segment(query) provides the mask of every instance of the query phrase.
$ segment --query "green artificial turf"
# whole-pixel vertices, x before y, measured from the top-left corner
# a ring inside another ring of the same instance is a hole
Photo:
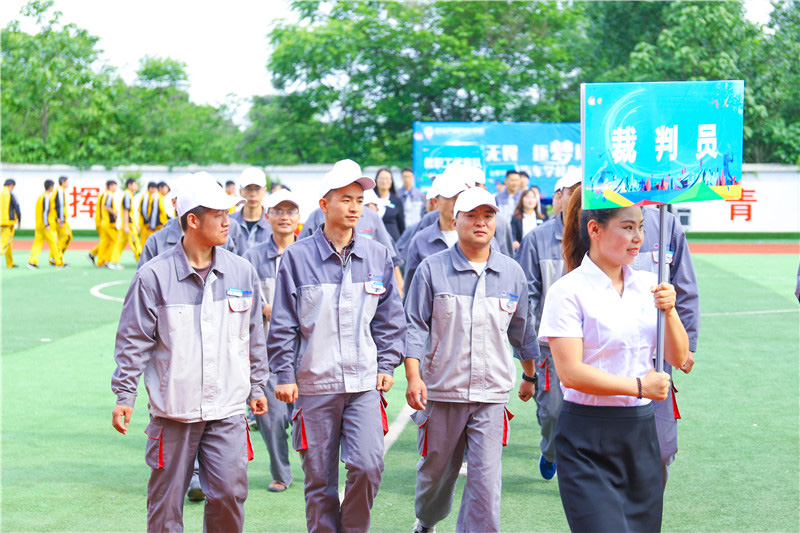
[[[122,304],[90,295],[90,288],[102,283],[123,282],[103,289],[101,294],[122,299],[135,265],[129,251],[122,257],[127,270],[119,272],[93,268],[79,251],[66,253],[72,269],[56,270],[45,265],[38,272],[0,267],[2,315],[2,502],[0,530],[10,531],[144,531],[146,526],[146,487],[149,470],[144,463],[145,429],[148,418],[143,386],[127,437],[112,430],[110,416],[115,400],[110,388],[115,330]],[[800,491],[800,396],[800,315],[794,294],[798,257],[790,255],[695,255],[703,316],[696,366],[690,375],[677,374],[678,402],[683,418],[679,423],[679,452],[666,490],[663,527],[664,531],[798,531]],[[555,481],[542,481],[537,469],[539,435],[534,403],[523,404],[512,394],[511,440],[503,455],[502,530],[512,532],[568,530]],[[245,531],[302,531],[306,529],[299,455],[291,454],[295,484],[283,493],[268,493],[267,452],[257,432],[251,433],[257,458],[250,465]],[[372,532],[410,531],[414,520],[413,501],[417,456],[415,428],[410,422],[386,456],[386,471],[372,513]],[[390,423],[403,406],[405,382],[399,368],[395,388],[388,394]],[[186,531],[202,531],[202,504],[186,503],[184,518]],[[464,478],[460,478],[452,514],[437,526],[437,531],[453,532]],[[14,260],[23,266],[27,261],[26,252],[17,252]]]

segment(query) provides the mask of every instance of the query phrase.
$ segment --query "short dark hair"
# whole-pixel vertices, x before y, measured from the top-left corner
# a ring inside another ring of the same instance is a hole
[[[63,176],[63,175],[58,178],[58,184],[61,185],[70,178],[66,177],[68,176]]]
[[[13,179],[6,179],[4,183],[4,186],[15,186],[16,184],[15,180]]]
[[[401,169],[401,175],[404,172],[411,172],[413,175],[413,169],[409,167],[405,167]]]
[[[185,213],[180,218],[180,222],[181,228],[185,232],[187,228],[188,215],[193,214],[199,218],[203,218],[201,217],[212,210],[212,209],[202,206],[197,206],[190,210]]]
[[[112,179],[106,181],[106,187],[108,188],[115,184],[117,184],[117,181]]]
[[[137,181],[137,179],[133,178],[128,178],[125,183],[126,189],[132,183],[136,183]]]
[[[49,179],[46,179],[44,183],[44,189],[47,190],[53,187],[54,185],[54,181]]]
[[[166,186],[168,187],[168,184],[164,181],[160,181],[162,182],[158,182],[157,187],[161,187]]]
[[[519,172],[518,171],[514,169],[511,169],[507,171],[505,177],[507,178],[509,175],[514,174],[519,174]]]
[[[225,183],[225,185],[226,187],[232,185],[236,186],[236,182],[233,180],[227,180]]]
[[[152,181],[150,181],[147,186],[148,189],[153,188],[157,188],[158,186],[158,184],[156,182]]]
[[[527,171],[526,171],[522,170],[524,171],[519,171],[518,174],[522,177],[530,178],[530,176]]]

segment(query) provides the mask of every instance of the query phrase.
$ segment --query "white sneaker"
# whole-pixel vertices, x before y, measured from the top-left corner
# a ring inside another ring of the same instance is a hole
[[[123,270],[126,268],[125,267],[117,263],[106,263],[107,268],[108,268],[112,270]]]
[[[429,527],[425,527],[421,525],[419,519],[415,519],[414,527],[411,533],[435,533],[435,526]]]

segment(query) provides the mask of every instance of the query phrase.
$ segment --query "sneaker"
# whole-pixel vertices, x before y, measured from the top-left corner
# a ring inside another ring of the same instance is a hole
[[[63,264],[56,267],[58,269],[65,269],[70,268],[70,265],[66,263]]]
[[[87,256],[88,260],[94,265],[96,266],[96,263],[95,256],[90,253],[88,253]]]
[[[539,466],[540,472],[542,476],[545,480],[550,480],[556,475],[557,466],[555,462],[550,462],[545,459],[543,455],[540,457]]]
[[[202,501],[206,498],[202,490],[198,477],[193,476],[190,482],[189,488],[187,492],[187,496],[189,501],[196,502]]]
[[[125,267],[117,263],[106,263],[106,267],[112,270],[116,270],[116,271],[120,270],[124,270]]]
[[[429,527],[422,526],[419,520],[420,519],[416,519],[412,532],[413,533],[435,533],[435,526]]]
[[[56,266],[56,263],[54,259],[52,258],[48,258],[48,261],[51,266]]]
[[[33,264],[28,262],[27,267],[30,270],[37,270],[39,269],[38,265]]]

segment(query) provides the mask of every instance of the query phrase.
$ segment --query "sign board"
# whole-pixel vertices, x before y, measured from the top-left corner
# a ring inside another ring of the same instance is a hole
[[[583,209],[613,208],[633,205],[679,203],[741,198],[744,81],[702,81],[696,82],[601,83],[581,84],[581,130],[583,150]]]
[[[538,186],[544,197],[551,197],[555,183],[571,165],[579,169],[581,162],[580,125],[576,123],[510,123],[488,122],[413,122],[413,168],[417,181],[417,186],[424,190],[430,186],[432,178],[441,174],[447,165],[456,162],[478,166],[486,171],[488,190],[496,193],[496,183],[504,180],[507,170],[514,169],[528,172],[531,185]]]

